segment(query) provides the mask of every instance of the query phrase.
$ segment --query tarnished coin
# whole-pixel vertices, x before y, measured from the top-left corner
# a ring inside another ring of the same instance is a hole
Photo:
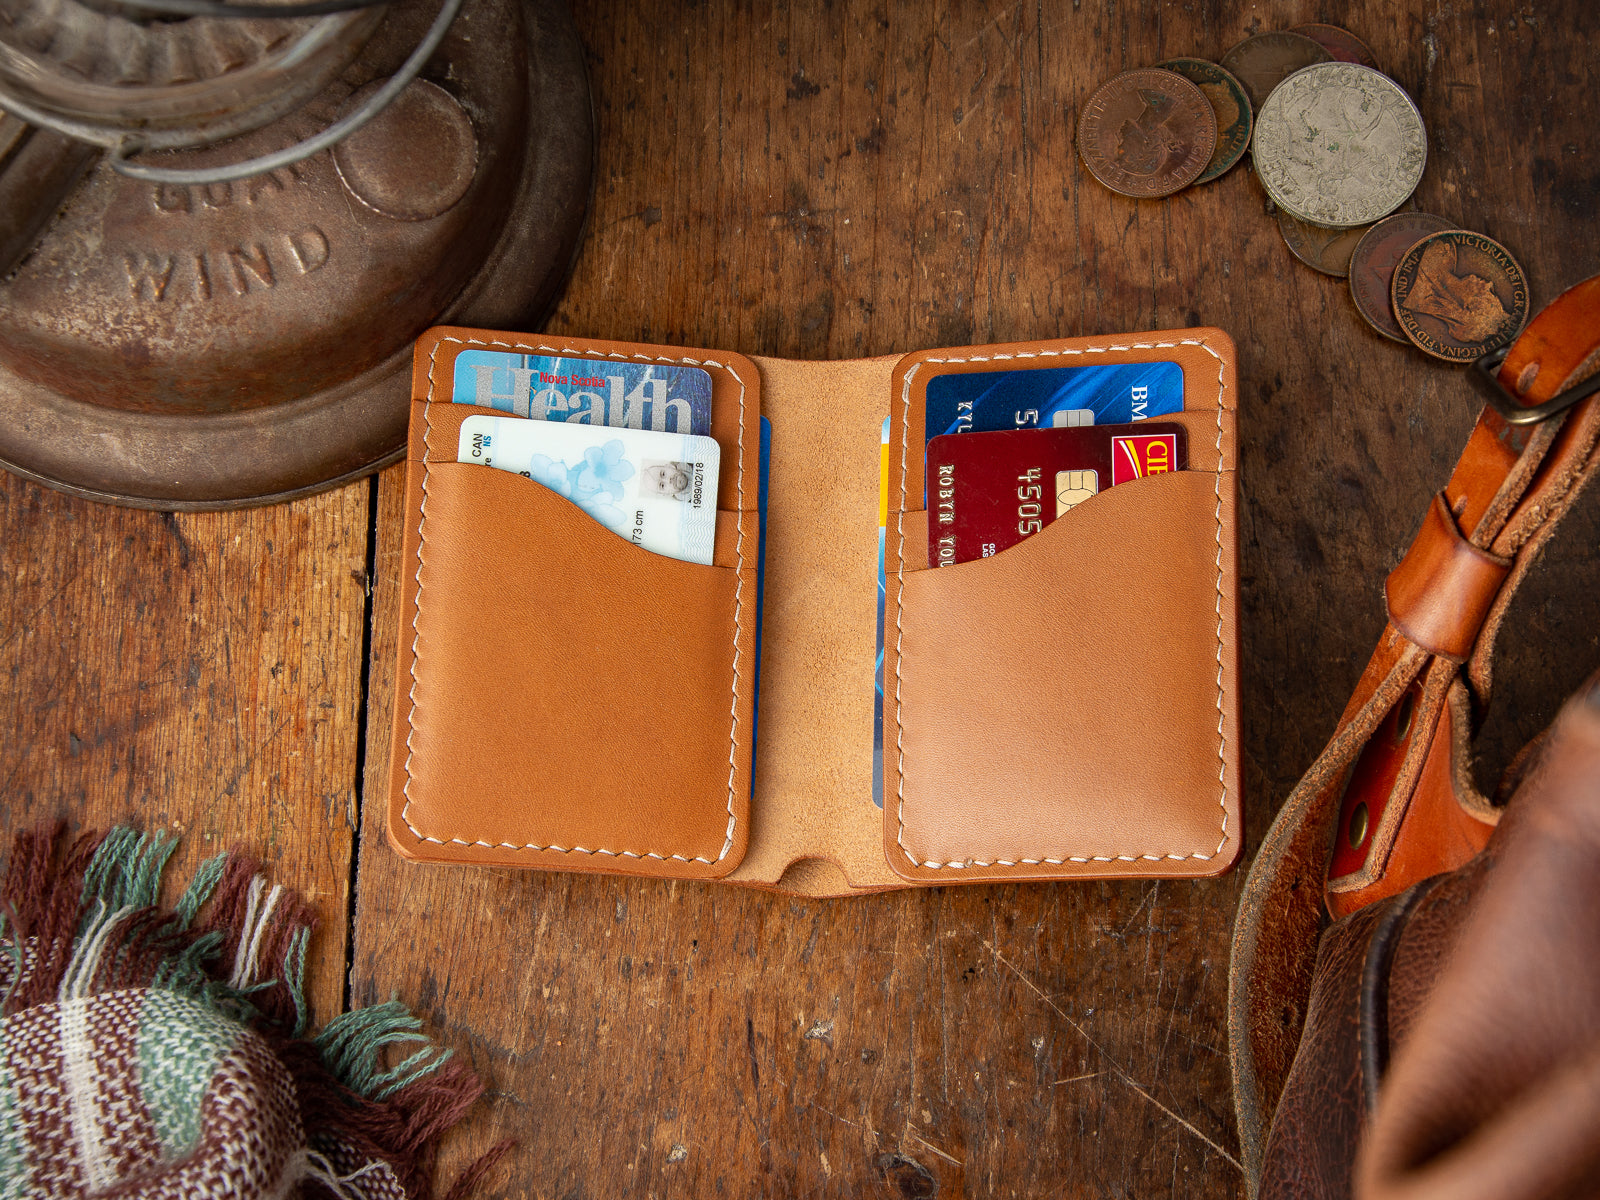
[[[1286,77],[1310,65],[1332,61],[1332,55],[1316,41],[1302,34],[1281,31],[1258,34],[1238,43],[1222,56],[1221,65],[1243,83],[1257,114],[1274,88]]]
[[[1427,139],[1420,113],[1402,88],[1378,71],[1355,64],[1329,62],[1305,68],[1282,82],[1258,111],[1252,142],[1252,163],[1265,189],[1277,205],[1300,219],[1327,226],[1348,227],[1372,223],[1403,205],[1421,179],[1427,158]]]
[[[1470,362],[1509,343],[1521,330],[1529,314],[1529,297],[1524,275],[1518,263],[1503,246],[1482,234],[1461,230],[1448,230],[1425,236],[1407,251],[1395,268],[1390,292],[1396,318],[1410,342],[1431,355],[1451,362]]]
[[[1177,58],[1158,64],[1159,68],[1180,74],[1198,87],[1212,107],[1217,123],[1217,141],[1211,159],[1194,182],[1202,185],[1222,175],[1240,159],[1248,147],[1253,123],[1252,105],[1239,80],[1217,64],[1194,58]]]
[[[1366,231],[1365,227],[1342,229],[1324,227],[1301,221],[1281,209],[1277,212],[1280,232],[1292,253],[1304,263],[1325,274],[1342,278],[1348,274],[1353,250]]]
[[[1217,139],[1217,122],[1210,104],[1196,85],[1171,71],[1149,68],[1123,72],[1102,85],[1086,104],[1077,127],[1078,149],[1088,170],[1101,182],[1116,192],[1139,199],[1167,196],[1194,182],[1210,161]]]
[[[1351,255],[1349,277],[1352,298],[1359,313],[1379,333],[1397,342],[1409,342],[1395,317],[1391,296],[1391,285],[1395,267],[1409,249],[1427,235],[1453,228],[1453,223],[1439,216],[1419,211],[1395,213],[1371,226],[1361,238]]]
[[[1376,67],[1376,62],[1369,47],[1352,33],[1340,27],[1326,24],[1307,24],[1293,27],[1291,31],[1312,38],[1325,48],[1335,61],[1351,62],[1370,67]]]

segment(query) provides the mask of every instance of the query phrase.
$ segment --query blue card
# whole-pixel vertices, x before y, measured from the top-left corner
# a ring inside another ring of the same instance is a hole
[[[1183,410],[1183,369],[1174,362],[1147,362],[942,374],[929,379],[926,390],[926,440],[948,433],[1131,423]]]
[[[883,808],[883,747],[886,588],[886,554],[890,443],[890,418],[885,418],[882,423],[880,441],[880,485],[878,531],[877,614],[876,618],[877,648],[875,671],[874,746],[873,767],[873,802],[879,808]]]
[[[760,419],[760,445],[758,495],[758,558],[757,567],[755,656],[752,713],[752,763],[759,733],[759,695],[763,617],[764,613],[764,569],[772,427],[769,419],[764,414]],[[753,799],[755,791],[755,772],[752,768],[750,792]]]
[[[473,349],[464,351],[455,359],[452,402],[491,408],[521,418],[695,435],[709,435],[712,387],[710,374],[702,368],[664,364],[548,356]]]

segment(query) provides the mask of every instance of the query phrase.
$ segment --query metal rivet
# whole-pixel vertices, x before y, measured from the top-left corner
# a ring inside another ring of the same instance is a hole
[[[1348,831],[1349,842],[1352,848],[1359,849],[1366,839],[1369,825],[1369,811],[1367,806],[1364,802],[1358,804],[1351,814]]]

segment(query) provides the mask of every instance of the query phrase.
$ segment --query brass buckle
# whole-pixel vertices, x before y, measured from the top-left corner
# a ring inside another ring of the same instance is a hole
[[[1498,371],[1510,351],[1509,345],[1481,357],[1473,364],[1471,378],[1488,402],[1510,425],[1534,425],[1557,415],[1600,390],[1600,372],[1537,406],[1526,406],[1498,380]]]

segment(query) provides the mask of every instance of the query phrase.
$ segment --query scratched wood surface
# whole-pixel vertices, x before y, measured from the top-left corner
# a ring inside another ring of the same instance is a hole
[[[1239,1193],[1222,1020],[1228,939],[1239,881],[952,888],[833,902],[798,901],[722,887],[406,866],[383,843],[382,812],[399,588],[400,475],[279,509],[174,518],[109,510],[0,477],[0,799],[8,827],[60,812],[87,824],[127,818],[184,830],[190,859],[242,836],[317,899],[324,921],[314,952],[317,1014],[400,994],[485,1075],[491,1091],[446,1149],[447,1168],[509,1135],[520,1140],[488,1189],[507,1196],[1232,1196]],[[1105,192],[1076,163],[1072,132],[1083,100],[1115,71],[1188,54],[1214,58],[1247,33],[1314,20],[1341,20],[1418,100],[1433,142],[1418,205],[1504,240],[1526,266],[1536,305],[1600,266],[1587,53],[1600,21],[1587,2],[1385,2],[1010,6],[629,4],[610,0],[578,12],[597,100],[599,171],[589,231],[554,330],[800,357],[846,357],[965,343],[1214,323],[1233,333],[1240,353],[1242,659],[1249,846],[1326,736],[1383,623],[1380,587],[1458,451],[1476,408],[1461,374],[1377,337],[1356,317],[1343,284],[1292,261],[1246,168],[1165,202],[1137,203]],[[1600,496],[1586,497],[1511,610],[1498,697],[1483,739],[1487,779],[1600,660]]]
[[[0,808],[7,831],[63,816],[86,828],[126,822],[182,834],[167,884],[173,892],[201,859],[239,845],[273,864],[276,876],[301,888],[320,910],[319,951],[308,965],[308,994],[318,1018],[332,1017],[344,1006],[350,862],[358,812],[357,780],[370,488],[360,485],[274,508],[235,513],[165,514],[112,508],[57,494],[0,472]]]

